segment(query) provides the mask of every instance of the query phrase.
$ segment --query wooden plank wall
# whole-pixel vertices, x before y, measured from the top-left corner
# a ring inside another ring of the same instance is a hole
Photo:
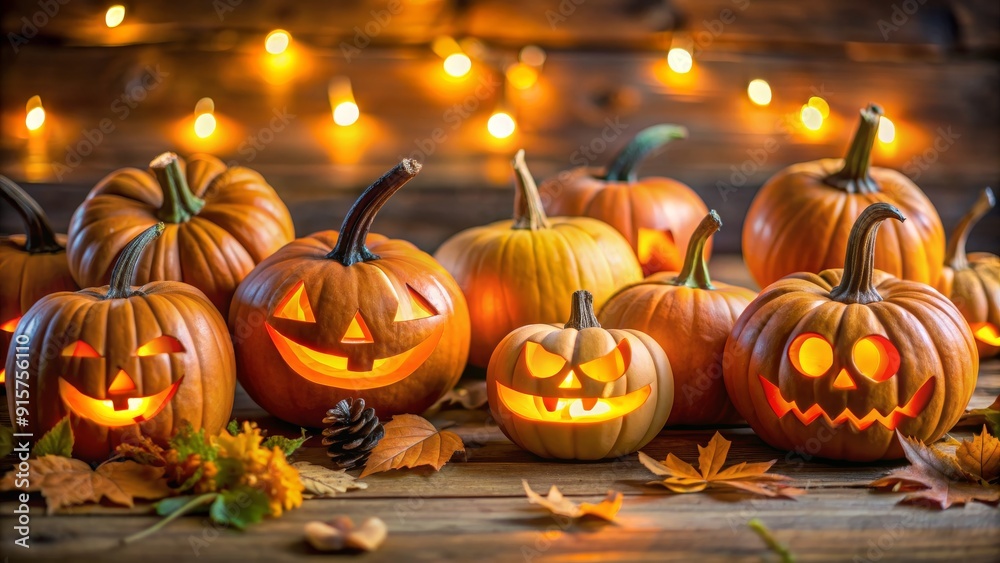
[[[637,130],[659,121],[685,124],[691,135],[646,164],[644,173],[674,176],[695,188],[726,222],[716,244],[723,252],[738,252],[741,221],[756,189],[772,174],[790,163],[843,153],[861,105],[880,102],[897,126],[898,142],[876,150],[875,163],[904,170],[931,196],[949,229],[984,185],[1000,186],[1000,5],[991,0],[932,0],[783,2],[776,0],[567,0],[275,1],[233,0],[130,3],[125,23],[112,31],[104,27],[104,1],[17,0],[4,2],[1,20],[5,40],[0,58],[0,172],[25,183],[63,229],[89,188],[109,171],[124,166],[143,166],[161,150],[208,151],[261,171],[288,202],[300,234],[337,226],[355,193],[403,156],[415,156],[427,164],[420,177],[390,203],[376,224],[379,232],[405,237],[430,250],[461,228],[510,216],[510,155],[523,146],[539,179],[571,166],[572,156],[600,165]],[[441,34],[480,39],[485,49],[468,80],[447,80],[429,43]],[[549,53],[539,84],[526,93],[501,85],[495,68],[513,60],[519,48],[531,42]],[[350,76],[363,117],[354,127],[338,128],[331,121],[326,85],[336,75]],[[262,37],[276,26],[290,30],[295,40],[291,75],[268,66]],[[221,129],[206,143],[190,135],[193,105],[202,96],[214,97]],[[510,140],[496,141],[485,134],[485,120],[502,99],[514,110],[520,129]],[[831,104],[831,116],[818,134],[802,130],[795,118],[803,102],[819,93]],[[673,40],[694,45],[695,69],[687,76],[666,71],[664,52]],[[30,137],[24,126],[24,103],[38,93],[49,115],[42,137]],[[995,250],[1000,236],[1000,213],[992,213],[974,232],[969,248]],[[775,99],[768,108],[753,107],[745,95],[746,82],[759,76],[770,81]],[[21,229],[9,208],[0,209],[0,233]],[[110,132],[98,133],[103,120]]]

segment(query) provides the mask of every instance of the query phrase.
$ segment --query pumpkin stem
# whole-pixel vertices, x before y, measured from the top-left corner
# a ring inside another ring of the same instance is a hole
[[[63,246],[57,242],[55,233],[47,217],[39,204],[26,193],[21,187],[5,176],[0,175],[0,194],[7,203],[11,205],[22,218],[26,232],[24,250],[30,254],[53,253],[65,251]]]
[[[955,270],[968,269],[968,261],[966,253],[966,244],[969,232],[976,223],[995,206],[995,198],[991,187],[986,187],[981,193],[977,200],[970,209],[960,220],[953,233],[949,243],[945,260],[945,264]]]
[[[572,328],[578,330],[582,330],[588,328],[602,328],[594,312],[592,294],[586,290],[579,290],[574,292],[572,296],[571,315],[564,328]]]
[[[163,193],[163,203],[157,214],[158,218],[165,223],[181,223],[186,222],[199,213],[205,204],[203,200],[192,193],[190,189],[176,154],[171,152],[165,152],[157,157],[151,162],[150,167],[158,182]]]
[[[339,237],[332,251],[325,258],[336,260],[346,267],[357,263],[380,258],[369,250],[365,243],[376,215],[391,196],[415,176],[423,166],[418,162],[410,159],[403,159],[402,161],[365,189],[349,210],[340,229]]]
[[[162,221],[145,230],[129,242],[122,250],[112,270],[109,289],[106,295],[105,299],[115,299],[126,298],[133,294],[132,288],[140,259],[147,246],[155,239],[159,237],[166,227]]]
[[[880,191],[877,182],[870,176],[870,168],[873,145],[875,141],[883,112],[880,106],[874,104],[870,104],[860,111],[860,122],[844,160],[842,168],[824,179],[825,184],[844,190],[849,193],[876,193]]]
[[[849,236],[841,283],[830,290],[830,298],[843,303],[854,303],[865,304],[881,301],[881,297],[873,286],[873,278],[876,235],[882,220],[893,218],[902,222],[907,220],[896,207],[888,203],[880,202],[869,205],[859,216],[852,227]]]
[[[515,211],[512,229],[523,229],[538,230],[550,227],[535,180],[528,169],[525,161],[524,150],[520,148],[515,155],[513,163],[518,188],[515,194]]]
[[[710,237],[722,227],[721,219],[715,210],[711,210],[703,219],[693,233],[687,247],[685,260],[679,274],[671,283],[675,285],[708,290],[715,289],[711,282],[707,261],[704,255],[704,249]]]
[[[659,124],[647,128],[641,131],[615,156],[605,172],[604,180],[610,182],[634,182],[638,180],[637,165],[651,153],[673,140],[686,138],[688,130],[684,127],[670,124]]]

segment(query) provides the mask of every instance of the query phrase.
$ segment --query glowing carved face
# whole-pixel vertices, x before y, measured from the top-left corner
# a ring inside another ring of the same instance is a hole
[[[1,331],[9,335],[13,334],[21,317],[19,316],[8,320],[0,324],[0,331]],[[5,385],[5,366],[0,366],[0,386]],[[10,339],[10,336],[6,337]]]
[[[836,364],[833,347],[823,336],[813,333],[802,333],[794,339],[788,351],[789,359],[799,375],[811,380],[822,379],[829,382],[831,395],[857,392],[859,378],[864,378],[878,384],[892,384],[887,382],[896,376],[900,365],[900,356],[895,346],[887,339],[878,335],[865,336],[854,344],[850,361],[839,369],[833,369]],[[864,430],[876,423],[892,431],[903,421],[919,415],[928,404],[933,394],[935,379],[929,377],[910,398],[905,398],[904,403],[883,408],[872,408],[866,412],[855,412],[845,407],[839,412],[828,412],[818,403],[807,406],[797,404],[796,400],[785,398],[777,385],[760,374],[759,379],[770,407],[779,418],[792,414],[806,426],[821,418],[830,426],[836,427],[848,422],[858,430]]]
[[[981,322],[970,325],[976,339],[986,345],[996,347],[1000,346],[1000,330],[997,326],[987,322]]]
[[[579,424],[603,422],[627,415],[645,403],[652,391],[651,383],[623,395],[612,397],[585,396],[580,393],[584,386],[581,377],[604,384],[611,384],[625,375],[631,365],[631,349],[628,340],[623,340],[609,354],[572,367],[562,356],[547,351],[538,343],[529,341],[523,347],[519,363],[533,377],[539,379],[557,378],[559,382],[557,392],[546,396],[535,395],[519,391],[497,382],[498,397],[506,408],[521,418],[533,421],[569,424]]]
[[[112,379],[103,399],[89,396],[82,392],[62,376],[59,380],[60,395],[70,411],[79,416],[101,425],[109,427],[118,427],[141,423],[151,419],[161,412],[166,405],[174,397],[183,379],[183,375],[162,391],[146,396],[139,396],[134,380],[125,370],[119,369]],[[137,349],[135,355],[141,357],[184,352],[184,347],[176,338],[164,335],[153,339]],[[61,355],[70,358],[82,358],[86,361],[95,361],[103,357],[93,347],[83,340],[77,340],[63,349]]]
[[[269,322],[265,326],[277,350],[288,366],[305,379],[321,385],[348,389],[368,389],[390,385],[408,377],[433,354],[444,332],[445,325],[440,323],[422,340],[412,347],[387,357],[376,358],[367,364],[351,353],[366,346],[372,346],[381,335],[373,335],[367,325],[363,311],[359,309],[355,312],[340,341],[342,350],[320,351],[281,332]],[[303,282],[299,281],[287,294],[274,310],[273,317],[303,323],[315,324],[317,320]],[[396,295],[399,304],[393,323],[422,320],[438,316],[438,311],[420,294],[407,283],[405,301]],[[393,286],[388,284],[389,290],[395,293]]]

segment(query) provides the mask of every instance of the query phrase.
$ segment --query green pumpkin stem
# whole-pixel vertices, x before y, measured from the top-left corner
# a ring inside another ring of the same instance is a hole
[[[968,269],[968,260],[966,252],[966,244],[969,233],[977,222],[994,207],[996,202],[991,187],[986,187],[981,193],[977,200],[970,209],[961,219],[953,232],[949,243],[945,260],[945,265],[951,267],[954,271]]]
[[[157,213],[157,217],[164,222],[173,224],[186,222],[199,213],[204,206],[205,202],[191,192],[178,158],[176,154],[171,152],[167,152],[158,156],[151,162],[150,167],[160,186],[163,193],[163,203]]]
[[[25,227],[26,234],[24,250],[31,254],[54,253],[61,252],[66,249],[57,242],[55,233],[46,215],[38,203],[33,199],[17,184],[5,176],[0,175],[0,194],[5,201],[12,206],[21,217]]]
[[[563,328],[581,330],[588,328],[602,328],[598,320],[594,311],[592,294],[586,290],[579,290],[574,292],[572,296],[571,316]]]
[[[340,229],[339,236],[335,246],[325,257],[336,260],[345,266],[380,258],[367,248],[366,240],[376,215],[393,194],[401,188],[421,170],[421,164],[415,160],[403,159],[402,161],[365,189],[349,210]]]
[[[647,128],[639,132],[613,159],[611,163],[607,168],[604,179],[609,182],[634,182],[638,179],[637,170],[638,164],[651,153],[673,140],[686,138],[687,131],[686,127],[669,124],[659,124]]]
[[[715,210],[711,210],[703,219],[693,233],[689,241],[683,266],[677,277],[672,281],[673,285],[709,290],[714,289],[711,281],[707,262],[704,255],[705,247],[710,237],[722,227],[721,219]]]
[[[160,222],[145,230],[129,242],[122,250],[112,270],[109,288],[105,298],[110,299],[126,298],[134,294],[132,287],[135,279],[140,258],[149,244],[161,235],[165,228],[164,223]]]
[[[883,300],[873,285],[875,245],[877,232],[882,221],[891,218],[904,222],[906,219],[896,207],[888,203],[880,202],[869,205],[859,216],[853,226],[849,236],[841,283],[830,290],[830,299],[849,304],[853,303],[866,304]]]
[[[874,104],[870,104],[860,111],[860,122],[844,160],[842,168],[824,179],[826,184],[843,190],[849,193],[876,193],[880,191],[877,183],[870,174],[870,168],[873,145],[875,141],[883,112],[880,106]]]
[[[513,166],[515,172],[517,188],[515,195],[515,209],[512,228],[536,230],[549,228],[550,224],[546,215],[536,183],[526,164],[524,150],[520,148],[515,155]]]

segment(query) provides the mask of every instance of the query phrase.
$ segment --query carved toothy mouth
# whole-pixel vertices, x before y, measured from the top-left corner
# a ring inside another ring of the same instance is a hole
[[[183,380],[183,376],[168,387],[159,393],[144,397],[134,397],[118,400],[93,398],[81,392],[74,386],[63,378],[59,379],[60,394],[67,406],[76,415],[101,425],[111,427],[118,427],[141,423],[151,419],[161,412],[166,405],[174,396]]]
[[[651,385],[647,385],[625,395],[607,398],[564,398],[536,396],[516,391],[497,382],[499,397],[504,406],[520,418],[539,422],[572,423],[577,424],[602,422],[624,416],[634,411],[644,404],[651,393]]]

